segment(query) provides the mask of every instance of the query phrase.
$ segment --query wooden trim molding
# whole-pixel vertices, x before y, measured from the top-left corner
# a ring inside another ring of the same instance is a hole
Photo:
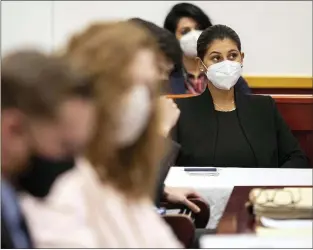
[[[280,88],[287,89],[285,88],[292,89],[312,89],[313,87],[313,77],[307,76],[302,76],[304,77],[298,76],[253,76],[243,75],[244,79],[248,82],[250,88]]]
[[[313,96],[311,95],[307,95],[301,94],[297,95],[281,94],[269,94],[274,100],[275,98],[276,103],[287,103],[292,104],[290,103],[305,104],[303,103],[309,104],[313,104]],[[259,93],[258,95],[260,95]],[[264,93],[263,95],[265,95]]]
[[[313,103],[313,95],[301,94],[254,94],[257,95],[265,95],[270,96],[276,100],[280,100],[282,102],[294,102],[309,103]],[[166,95],[167,98],[176,99],[193,97],[197,95],[191,94],[177,94],[175,95]]]

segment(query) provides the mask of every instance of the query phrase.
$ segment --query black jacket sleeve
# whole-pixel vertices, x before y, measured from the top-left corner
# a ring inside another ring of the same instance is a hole
[[[309,164],[307,158],[301,149],[299,144],[297,140],[293,135],[291,131],[282,117],[277,108],[275,102],[271,97],[272,104],[274,109],[274,113],[276,126],[277,141],[278,155],[279,166],[282,168],[309,168]]]

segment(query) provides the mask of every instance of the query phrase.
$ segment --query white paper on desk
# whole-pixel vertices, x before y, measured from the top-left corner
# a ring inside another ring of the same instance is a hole
[[[301,220],[297,219],[287,220],[289,219],[284,220],[280,220],[263,217],[260,217],[260,221],[264,227],[281,229],[285,229],[304,228],[312,228],[313,226],[313,220],[307,219],[303,219]]]
[[[212,229],[216,228],[223,214],[233,189],[233,185],[224,183],[221,179],[222,171],[219,169],[219,176],[211,176],[203,172],[196,174],[191,173],[187,173],[182,167],[175,167],[171,169],[165,182],[165,185],[169,186],[180,187],[186,187],[195,189],[201,196],[210,206],[210,218],[208,224],[206,228]]]
[[[217,167],[217,173],[207,172],[189,172],[185,171],[183,167],[172,167],[169,172],[165,181],[166,186],[179,187],[190,187],[202,189],[202,188],[215,187],[233,187],[226,173],[226,177],[223,169]]]
[[[295,238],[295,239],[291,238],[281,237],[260,237],[252,235],[222,236],[224,235],[216,236],[207,235],[200,238],[200,247],[203,248],[215,249],[226,248],[238,248],[242,249],[245,248],[249,249],[258,248],[312,248],[312,238],[308,237],[299,239]]]
[[[273,228],[257,227],[256,230],[256,234],[261,237],[268,237],[268,236],[272,237],[276,236],[275,237],[297,238],[301,238],[310,237],[312,242],[313,240],[312,238],[313,232],[312,228],[287,228],[281,229]]]
[[[210,206],[210,218],[208,223],[207,228],[212,229],[218,228],[217,227],[217,226],[224,212],[232,192],[233,188],[234,187],[215,188],[211,187],[210,189],[204,190],[199,191],[199,192],[203,198],[204,197],[207,202]]]
[[[184,171],[184,167],[171,167],[171,168],[166,179],[166,185],[179,187],[194,186],[201,188],[215,187],[244,186],[309,186],[313,185],[313,176],[312,169],[289,169],[255,168],[218,168],[219,176],[212,176],[204,174],[203,173],[198,175],[189,174]]]

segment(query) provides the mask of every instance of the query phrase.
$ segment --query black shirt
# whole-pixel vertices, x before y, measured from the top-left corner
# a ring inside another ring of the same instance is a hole
[[[240,125],[237,115],[237,113],[235,110],[230,112],[226,112],[216,111],[217,115],[218,125],[217,139],[215,156],[214,161],[214,166],[225,167],[256,167],[256,162],[255,157],[250,145],[245,136]]]

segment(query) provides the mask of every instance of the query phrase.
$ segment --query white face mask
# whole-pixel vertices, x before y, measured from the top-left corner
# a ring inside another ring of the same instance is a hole
[[[134,143],[141,135],[148,124],[151,108],[150,92],[147,86],[143,85],[135,85],[132,90],[128,93],[126,98],[123,102],[121,112],[121,116],[118,122],[118,127],[116,136],[116,140],[119,146],[128,146]]]
[[[193,30],[188,33],[182,36],[180,40],[180,44],[181,48],[186,56],[191,57],[196,57],[197,55],[197,41],[200,36],[202,32],[202,31],[197,30]]]
[[[240,77],[242,73],[242,67],[241,63],[227,60],[220,62],[212,65],[208,68],[206,74],[208,79],[216,88],[224,90],[230,90],[236,83]]]

